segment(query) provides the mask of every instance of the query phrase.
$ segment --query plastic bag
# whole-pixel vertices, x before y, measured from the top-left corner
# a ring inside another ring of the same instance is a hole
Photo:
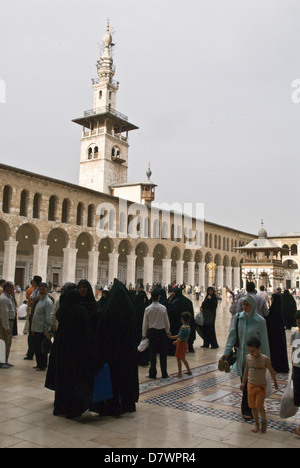
[[[298,411],[298,407],[294,406],[294,394],[292,380],[291,378],[290,380],[283,395],[280,407],[280,418],[285,419],[295,416]]]
[[[204,323],[204,319],[203,312],[199,312],[196,316],[195,320],[196,324],[202,327],[203,327]]]
[[[105,363],[104,367],[99,370],[95,377],[94,384],[93,397],[92,402],[95,403],[112,399],[113,398],[113,394],[111,378],[110,370],[109,365]]]
[[[142,352],[146,350],[149,346],[149,341],[146,337],[146,339],[142,340],[140,344],[137,349],[138,349],[139,352]]]

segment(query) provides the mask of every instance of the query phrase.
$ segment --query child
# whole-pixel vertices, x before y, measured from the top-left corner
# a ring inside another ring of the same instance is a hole
[[[261,353],[261,343],[259,339],[254,337],[247,340],[247,345],[249,353],[246,358],[246,366],[242,383],[240,388],[243,392],[248,379],[247,390],[248,388],[248,404],[252,411],[252,414],[255,422],[255,426],[251,432],[258,433],[260,428],[259,423],[259,413],[262,419],[261,432],[264,433],[267,431],[267,424],[266,413],[264,407],[264,403],[266,396],[267,381],[266,380],[266,370],[268,369],[272,377],[276,390],[278,387],[275,372],[271,365],[269,358]]]
[[[191,319],[191,314],[188,312],[183,312],[181,315],[181,319],[182,325],[180,329],[179,334],[175,336],[170,336],[171,339],[174,339],[178,340],[174,343],[177,347],[175,357],[177,358],[178,368],[178,372],[177,377],[182,379],[182,363],[184,364],[187,370],[187,375],[192,375],[189,365],[185,358],[188,350],[188,341],[191,331],[189,323]]]
[[[299,354],[300,348],[300,310],[296,314],[296,319],[298,330],[292,333],[291,337],[292,353],[292,364],[293,366],[292,375],[294,391],[294,405],[300,407],[300,352]],[[300,436],[300,426],[293,432],[298,436]]]

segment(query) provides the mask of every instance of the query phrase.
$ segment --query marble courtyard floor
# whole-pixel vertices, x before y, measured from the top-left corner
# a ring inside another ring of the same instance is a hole
[[[278,375],[279,388],[266,403],[269,428],[266,434],[251,432],[252,425],[243,421],[240,414],[241,393],[239,389],[240,379],[233,373],[227,374],[217,371],[217,362],[223,351],[229,327],[230,317],[227,303],[218,305],[217,333],[220,350],[201,350],[202,341],[198,336],[195,345],[195,354],[188,354],[187,358],[193,371],[193,376],[185,376],[182,380],[175,377],[177,369],[175,358],[168,357],[168,369],[170,377],[164,380],[160,379],[148,381],[146,368],[139,368],[141,394],[136,413],[125,415],[118,419],[107,417],[100,418],[94,414],[87,412],[80,418],[73,420],[52,416],[54,393],[44,388],[45,375],[32,369],[36,361],[23,361],[27,346],[27,337],[22,334],[23,323],[19,321],[19,336],[14,338],[10,360],[15,367],[8,370],[0,370],[0,448],[161,448],[174,448],[178,449],[193,448],[295,448],[300,446],[300,439],[293,434],[293,429],[300,424],[300,414],[288,420],[281,420],[278,415],[280,400],[288,380],[288,375]],[[198,303],[195,308],[196,313],[200,307]],[[288,344],[291,332],[287,332]]]

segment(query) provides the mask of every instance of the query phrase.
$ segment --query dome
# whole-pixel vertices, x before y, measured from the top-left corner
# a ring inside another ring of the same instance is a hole
[[[264,228],[264,224],[262,220],[261,227],[261,228],[258,233],[258,237],[261,239],[267,239],[268,235],[266,230]]]

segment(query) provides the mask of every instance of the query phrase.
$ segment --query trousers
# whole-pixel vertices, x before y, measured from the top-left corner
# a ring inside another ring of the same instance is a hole
[[[149,378],[156,378],[157,372],[157,367],[156,369],[157,361],[157,354],[161,355],[160,356],[160,366],[163,379],[164,378],[168,377],[167,370],[167,339],[168,341],[167,335],[165,329],[158,329],[150,328],[148,331],[149,346],[150,358],[150,363]]]

